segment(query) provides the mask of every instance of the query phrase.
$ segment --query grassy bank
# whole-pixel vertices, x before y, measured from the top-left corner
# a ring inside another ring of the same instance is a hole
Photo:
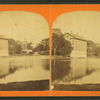
[[[71,85],[59,84],[55,84],[54,87],[53,91],[54,90],[58,91],[56,90],[60,91],[58,90],[63,91],[100,91],[100,84],[90,84],[76,85]]]
[[[39,81],[33,81],[19,82],[14,82],[6,84],[0,84],[0,91],[32,91],[45,90],[49,90],[49,80],[41,80]]]

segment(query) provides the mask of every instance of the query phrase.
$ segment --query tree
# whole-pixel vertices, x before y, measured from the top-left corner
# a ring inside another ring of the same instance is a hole
[[[23,43],[20,41],[15,41],[14,39],[10,39],[8,40],[9,50],[9,54],[20,54],[22,52],[23,48]]]
[[[41,51],[44,51],[44,45],[40,43],[38,43],[34,49],[34,51],[39,51],[37,52]]]
[[[94,43],[93,41],[89,40],[87,42],[87,55],[90,56],[98,56],[100,53],[100,44],[98,43]]]
[[[18,42],[16,42],[15,48],[15,52],[18,54],[22,53],[23,47],[21,43],[20,42],[19,40]]]
[[[45,38],[47,39],[43,39],[40,43],[39,42],[33,50],[34,51],[39,51],[37,52],[42,51],[48,51],[49,49],[49,38]]]
[[[43,43],[44,47],[44,51],[50,50],[49,49],[49,38],[45,38],[47,39],[43,39],[41,42],[42,45]]]
[[[53,29],[52,38],[52,53],[54,56],[54,50],[56,47],[56,54],[59,55],[66,56],[70,54],[72,50],[72,47],[70,41],[69,41],[65,39],[63,34],[62,33],[60,29]]]
[[[9,54],[11,54],[15,53],[15,45],[16,43],[14,39],[8,39],[9,50]]]
[[[28,43],[27,44],[27,49],[32,50],[33,48],[33,44],[34,43],[30,42]]]
[[[87,55],[89,56],[93,56],[94,55],[93,52],[94,45],[95,45],[93,41],[89,40],[87,42]]]
[[[100,44],[96,43],[95,44],[93,49],[93,53],[96,57],[97,56],[100,54]]]

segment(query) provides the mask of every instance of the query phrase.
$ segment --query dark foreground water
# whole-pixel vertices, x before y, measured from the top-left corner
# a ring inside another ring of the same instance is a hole
[[[84,87],[86,91],[87,90],[89,89],[87,88],[91,88],[88,90],[91,90],[92,90],[93,87],[93,90],[98,89],[100,90],[100,63],[100,58],[84,58],[86,59],[82,58],[68,58],[64,59],[64,58],[62,59],[58,59],[52,60],[52,84],[54,89],[57,90],[57,87],[60,91],[60,89],[64,90],[66,89],[71,90],[79,90],[78,87],[82,88],[80,90],[83,90],[84,90]],[[96,86],[98,85],[99,87]],[[88,86],[86,86],[87,84]],[[89,86],[90,86],[92,87],[89,87]]]
[[[41,89],[45,90],[49,89],[49,85],[50,71],[49,69],[50,65],[49,60],[49,56],[12,56],[8,57],[1,57],[0,60],[0,90],[43,90]]]

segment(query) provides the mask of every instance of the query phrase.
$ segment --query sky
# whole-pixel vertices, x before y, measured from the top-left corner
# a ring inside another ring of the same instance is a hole
[[[83,36],[84,40],[85,39],[91,40],[97,43],[100,43],[100,12],[96,11],[77,11],[73,12],[65,13],[57,17],[57,18],[54,22],[52,28],[60,28],[63,34],[68,32],[72,32],[73,34],[77,34],[81,36]]]
[[[36,46],[36,44],[40,42],[41,40],[45,38],[49,38],[49,26],[46,20],[39,14],[34,13],[30,12],[20,11],[2,11],[4,12],[0,12],[0,35],[3,35],[8,38],[12,38],[16,40],[24,41],[25,40],[29,42],[33,42],[33,45]]]

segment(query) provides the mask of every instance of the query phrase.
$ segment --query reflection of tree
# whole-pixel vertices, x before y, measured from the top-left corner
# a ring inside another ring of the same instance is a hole
[[[50,70],[50,62],[47,58],[47,60],[45,60],[43,67],[43,69],[48,70]]]
[[[9,74],[11,74],[15,72],[17,70],[18,70],[19,67],[17,66],[12,68],[11,66],[9,69]]]
[[[52,81],[56,80],[59,79],[57,80],[62,80],[63,78],[63,77],[67,76],[70,72],[71,68],[70,63],[70,61],[65,60],[67,61],[59,60],[52,60],[52,72],[51,70],[52,74],[51,72],[52,77]],[[54,66],[54,64],[55,64],[55,65]]]
[[[18,66],[12,68],[10,65],[9,69],[9,73],[5,73],[4,75],[0,75],[0,77],[1,79],[6,77],[8,75],[13,74],[17,69],[18,71]]]

